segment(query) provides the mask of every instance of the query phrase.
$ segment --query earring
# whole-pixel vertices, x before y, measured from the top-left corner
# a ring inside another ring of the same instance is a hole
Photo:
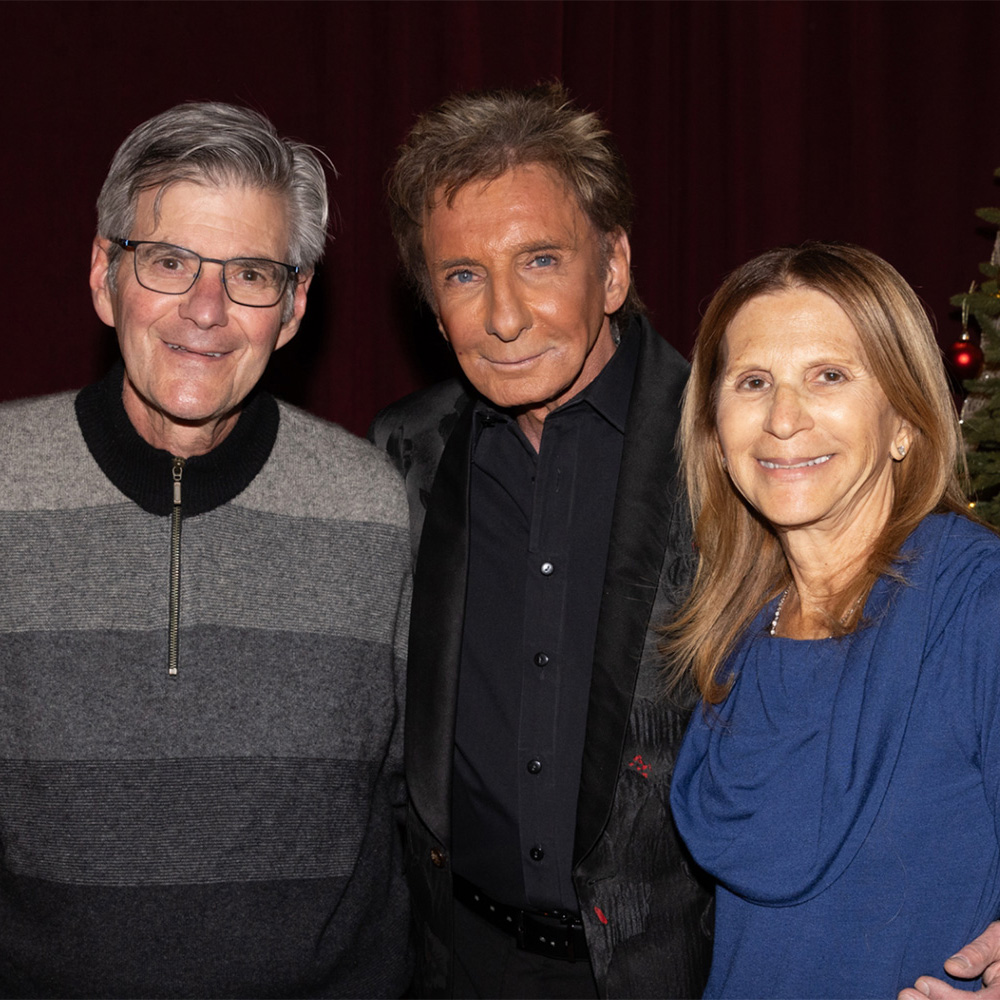
[[[900,461],[904,458],[907,452],[907,449],[905,445],[899,445],[898,450]]]

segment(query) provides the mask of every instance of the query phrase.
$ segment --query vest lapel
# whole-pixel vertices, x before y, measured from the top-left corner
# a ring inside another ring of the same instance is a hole
[[[679,402],[688,371],[686,363],[643,321],[641,330],[633,330],[642,340],[627,423],[595,651],[577,817],[574,862],[579,862],[592,848],[608,821],[621,769],[621,759],[640,662],[675,517],[677,467],[673,446],[679,418]]]
[[[456,704],[467,574],[469,518],[468,500],[471,433],[471,402],[448,439],[433,482],[416,565],[409,644],[406,717],[406,765],[410,798],[422,820],[445,845],[450,845],[450,804]]]

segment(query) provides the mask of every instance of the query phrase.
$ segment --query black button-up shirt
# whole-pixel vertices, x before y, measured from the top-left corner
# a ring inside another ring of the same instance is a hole
[[[470,554],[458,697],[452,809],[453,869],[502,902],[528,909],[578,910],[571,877],[574,834],[594,648],[626,418],[638,354],[638,338],[627,336],[603,370],[580,394],[547,415],[537,455],[513,417],[482,402],[475,407],[470,486]]]

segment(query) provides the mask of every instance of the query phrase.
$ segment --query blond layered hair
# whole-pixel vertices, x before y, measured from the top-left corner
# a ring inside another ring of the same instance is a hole
[[[552,169],[562,180],[600,237],[606,263],[616,236],[631,231],[633,195],[627,171],[607,129],[596,114],[578,109],[561,83],[551,83],[520,91],[500,90],[455,95],[419,117],[404,142],[388,178],[389,215],[392,229],[407,276],[432,308],[434,303],[422,245],[424,221],[440,197],[450,206],[459,190],[471,182],[493,180],[517,167],[538,163]],[[632,281],[627,298],[615,316],[620,321],[643,309]]]
[[[684,396],[679,441],[699,560],[692,592],[674,621],[667,627],[664,645],[672,685],[691,677],[708,703],[720,702],[732,683],[719,672],[741,635],[766,603],[789,586],[792,577],[775,532],[736,490],[723,467],[716,431],[717,399],[723,370],[725,332],[739,310],[751,299],[792,289],[812,289],[828,295],[844,310],[859,336],[866,363],[896,413],[910,424],[913,436],[904,460],[892,463],[893,500],[890,514],[863,567],[828,607],[832,634],[842,634],[858,627],[850,610],[861,604],[879,575],[900,573],[894,566],[902,543],[924,517],[935,510],[970,514],[958,473],[964,466],[960,429],[934,333],[918,297],[894,268],[872,252],[849,244],[813,242],[766,252],[731,273],[712,298],[699,328],[690,378]]]

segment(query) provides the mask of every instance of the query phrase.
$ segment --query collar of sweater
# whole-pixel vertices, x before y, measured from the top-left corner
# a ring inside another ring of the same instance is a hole
[[[81,390],[75,400],[77,420],[90,453],[108,479],[124,494],[148,513],[165,516],[171,514],[173,503],[173,457],[168,451],[152,447],[137,433],[126,414],[122,400],[124,366],[120,361],[103,379]],[[250,484],[266,463],[276,439],[279,422],[279,409],[271,394],[255,389],[247,398],[236,424],[224,440],[209,453],[186,459],[183,474],[183,516],[188,517],[204,513],[232,500]]]

